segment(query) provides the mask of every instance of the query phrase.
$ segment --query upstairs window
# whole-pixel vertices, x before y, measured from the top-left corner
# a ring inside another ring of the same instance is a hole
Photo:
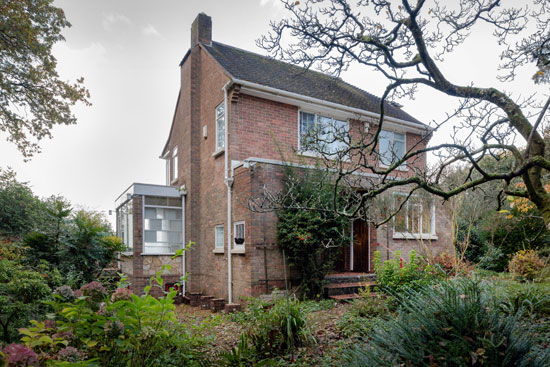
[[[380,164],[384,166],[390,166],[404,157],[405,153],[405,134],[385,130],[381,130],[379,136],[379,148]]]
[[[172,181],[175,181],[178,177],[178,148],[177,146],[173,148],[172,155]]]
[[[349,137],[349,123],[346,121],[339,120],[324,116],[305,112],[300,112],[299,131],[299,150],[303,152],[321,153],[331,155],[344,151],[348,148],[350,140]]]
[[[224,150],[225,146],[225,106],[222,102],[216,109],[215,115],[216,121],[216,151]]]

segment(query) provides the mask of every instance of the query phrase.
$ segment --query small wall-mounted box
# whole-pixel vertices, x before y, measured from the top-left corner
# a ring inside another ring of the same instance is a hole
[[[207,139],[207,125],[204,125],[203,128],[203,138],[206,139]]]

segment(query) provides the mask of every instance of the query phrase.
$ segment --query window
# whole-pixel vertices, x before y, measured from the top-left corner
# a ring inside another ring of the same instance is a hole
[[[222,225],[217,225],[219,226],[215,226],[215,250],[219,250],[223,251],[224,249],[224,226]]]
[[[172,155],[172,181],[175,181],[178,177],[178,148],[177,146],[173,148]]]
[[[166,162],[166,185],[169,185],[170,183],[170,158],[169,156],[165,158]]]
[[[234,225],[234,248],[244,248],[245,244],[245,223],[243,222],[236,222]]]
[[[328,117],[305,112],[300,112],[299,131],[299,149],[304,152],[313,152],[329,154],[329,155],[344,151],[349,145],[349,123],[346,121],[339,120]]]
[[[413,196],[408,199],[407,202],[403,203],[407,198],[407,194],[399,193],[394,193],[394,209],[396,210],[402,205],[401,210],[394,216],[394,236],[405,238],[430,238],[435,236],[435,204],[433,198],[421,196]]]
[[[162,254],[169,254],[174,253],[183,246],[182,226],[182,212],[181,208],[144,206],[144,246],[143,253]]]
[[[223,102],[216,109],[215,117],[216,119],[216,151],[223,150],[225,146],[225,107]]]
[[[117,229],[117,235],[121,238],[126,247],[126,252],[133,252],[133,205],[132,200],[130,200],[124,204],[117,209],[117,220],[118,224]]]
[[[379,137],[379,146],[380,164],[387,166],[389,166],[393,164],[404,157],[405,153],[405,134],[385,130],[381,130]]]

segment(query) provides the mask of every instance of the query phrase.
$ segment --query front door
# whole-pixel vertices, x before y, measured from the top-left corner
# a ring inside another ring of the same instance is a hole
[[[370,229],[368,223],[360,218],[353,221],[353,245],[344,246],[340,248],[339,255],[335,263],[335,271],[340,272],[373,272],[372,261],[372,256],[373,254],[372,247],[375,242],[375,228],[370,223]],[[369,262],[371,263],[371,267],[369,269]]]

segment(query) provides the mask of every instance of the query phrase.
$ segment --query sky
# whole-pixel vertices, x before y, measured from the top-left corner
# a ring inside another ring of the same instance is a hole
[[[74,80],[82,75],[91,94],[92,107],[78,105],[73,110],[78,120],[77,125],[56,127],[53,131],[53,139],[41,141],[42,152],[28,162],[24,162],[22,155],[0,133],[0,167],[11,167],[17,172],[19,180],[28,182],[37,196],[63,195],[76,205],[107,213],[114,208],[114,200],[133,182],[165,184],[165,164],[159,157],[169,132],[180,82],[178,65],[190,45],[190,26],[198,13],[204,12],[213,18],[213,40],[259,53],[266,53],[257,47],[255,41],[269,30],[269,22],[283,17],[286,12],[277,0],[184,0],[160,0],[156,1],[134,0],[55,0],[54,4],[63,9],[72,27],[63,31],[66,41],[55,45],[53,52],[58,61],[58,71],[62,79]],[[475,83],[481,86],[499,85],[495,80],[498,61],[495,42],[490,33],[481,28],[456,52],[442,64],[442,68],[453,82],[464,84]],[[416,99],[399,101],[410,114],[425,122],[441,119],[457,102],[436,92],[422,90]],[[376,95],[382,95],[385,85],[381,76],[363,67],[352,67],[341,78]],[[519,75],[516,83],[501,85],[503,89],[514,91],[516,96],[538,92],[541,96],[548,93],[548,86],[534,86],[529,76],[535,72],[532,68]],[[448,131],[440,131],[431,141],[443,140]]]

